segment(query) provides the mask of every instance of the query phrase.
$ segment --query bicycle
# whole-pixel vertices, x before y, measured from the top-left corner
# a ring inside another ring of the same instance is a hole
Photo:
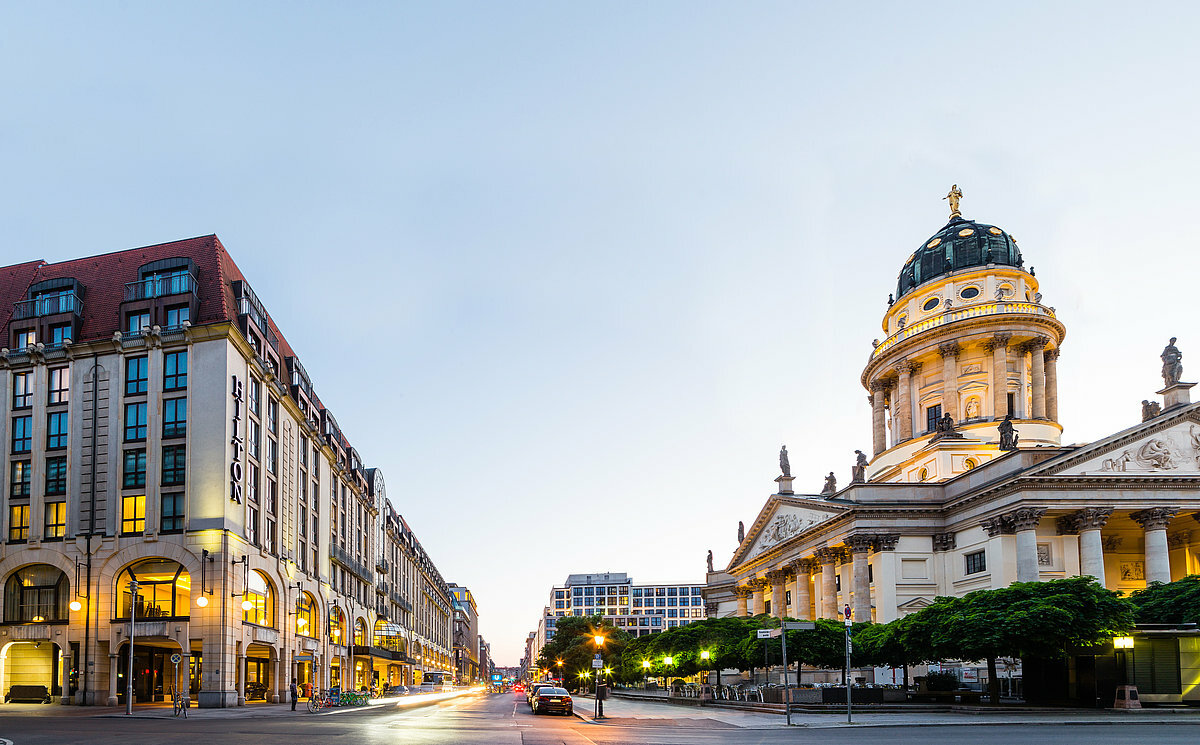
[[[188,718],[189,701],[186,695],[181,693],[175,693],[173,697],[173,713],[176,718],[182,713],[184,719]]]
[[[318,691],[312,693],[308,698],[307,703],[307,707],[310,713],[316,713],[323,708],[328,708],[337,704],[331,702],[329,698],[323,693]]]

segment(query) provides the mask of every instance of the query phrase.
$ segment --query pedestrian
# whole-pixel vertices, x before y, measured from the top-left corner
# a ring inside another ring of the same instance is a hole
[[[297,702],[298,690],[297,679],[293,678],[290,685],[291,711],[295,711]]]

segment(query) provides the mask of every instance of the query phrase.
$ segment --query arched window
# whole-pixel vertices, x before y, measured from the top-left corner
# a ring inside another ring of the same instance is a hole
[[[333,644],[345,644],[347,637],[345,616],[339,607],[333,606],[330,611],[330,639]]]
[[[374,626],[374,646],[396,652],[405,653],[407,645],[399,625],[379,619]]]
[[[256,570],[250,570],[247,576],[247,583],[242,603],[244,621],[253,624],[273,628],[275,624],[274,610],[275,604],[275,595],[271,584],[262,573]]]
[[[20,569],[11,575],[5,585],[4,621],[33,623],[52,622],[64,622],[68,619],[69,585],[65,573],[55,567],[45,564],[36,564]]]
[[[129,582],[134,579],[138,584],[136,602],[136,615],[139,620],[150,618],[172,617],[187,618],[189,614],[190,590],[190,575],[180,563],[166,559],[148,559],[129,566],[117,576],[115,594],[120,598],[118,618],[129,619],[133,599]]]
[[[358,619],[355,624],[354,641],[354,646],[368,646],[366,623],[361,619]]]
[[[296,609],[296,633],[300,636],[315,638],[317,628],[315,623],[316,615],[316,601],[309,592],[301,592],[297,598]]]

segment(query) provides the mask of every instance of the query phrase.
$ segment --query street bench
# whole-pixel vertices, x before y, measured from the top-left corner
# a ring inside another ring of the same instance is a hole
[[[45,685],[12,685],[5,697],[5,703],[50,703],[51,699],[49,691]]]

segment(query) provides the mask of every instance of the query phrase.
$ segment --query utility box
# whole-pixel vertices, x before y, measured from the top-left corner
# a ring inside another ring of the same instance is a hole
[[[599,701],[603,701],[609,699],[609,689],[607,685],[602,685],[597,688],[596,695]]]

